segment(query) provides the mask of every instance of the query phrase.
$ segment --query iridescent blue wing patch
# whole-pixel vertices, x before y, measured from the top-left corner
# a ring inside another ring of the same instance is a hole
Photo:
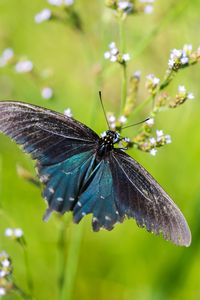
[[[115,195],[115,189],[108,159],[104,159],[99,162],[91,175],[85,183],[81,192],[77,203],[73,210],[74,218],[74,222],[78,223],[84,216],[91,213],[93,214],[92,225],[94,231],[98,231],[100,228],[104,228],[108,230],[111,230],[116,222],[122,222],[123,218],[120,213],[119,213]]]

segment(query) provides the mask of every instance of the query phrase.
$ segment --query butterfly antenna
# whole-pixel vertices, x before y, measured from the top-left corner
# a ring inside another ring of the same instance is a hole
[[[100,90],[99,92],[99,97],[102,108],[106,121],[108,128],[109,129],[111,129],[107,118],[105,110],[102,99],[102,94]]]
[[[134,126],[141,124],[149,120],[150,118],[149,117],[144,120],[137,123],[134,123],[134,124],[123,127],[120,129],[124,129]]]

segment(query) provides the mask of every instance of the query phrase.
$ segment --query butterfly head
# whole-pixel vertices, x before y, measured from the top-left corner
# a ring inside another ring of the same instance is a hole
[[[101,144],[103,144],[103,146],[111,150],[112,149],[113,149],[115,143],[117,143],[120,139],[120,134],[118,132],[110,130],[108,130],[104,132],[101,135]]]

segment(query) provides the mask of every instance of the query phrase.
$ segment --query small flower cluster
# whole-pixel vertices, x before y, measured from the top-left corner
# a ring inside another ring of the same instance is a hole
[[[110,112],[111,113],[107,113],[107,118],[109,125],[110,129],[114,130],[118,129],[117,130],[121,129],[121,127],[125,124],[127,120],[126,116],[122,115],[118,117],[120,118],[116,118],[114,114]]]
[[[115,43],[116,42],[111,42],[109,45],[109,51],[106,51],[104,54],[104,58],[111,61],[112,62],[117,62],[121,64],[123,64],[127,63],[130,59],[130,55],[127,53],[121,54]]]
[[[34,18],[35,22],[39,24],[43,22],[47,21],[53,18],[54,16],[52,11],[48,8],[44,8],[43,10],[36,14]],[[48,3],[53,6],[60,7],[69,7],[73,5],[74,4],[74,0],[48,0]]]
[[[6,295],[7,291],[11,289],[13,287],[8,279],[12,272],[12,267],[10,258],[8,254],[4,251],[0,252],[0,297],[4,295]]]
[[[4,67],[9,64],[14,65],[14,68],[17,73],[28,73],[32,71],[33,69],[33,65],[32,61],[25,59],[17,59],[15,56],[14,52],[12,48],[6,48],[3,52],[0,58],[0,67]]]
[[[9,65],[13,66],[16,73],[20,74],[24,74],[33,73],[34,71],[34,65],[32,61],[28,59],[20,58],[16,57],[12,48],[6,48],[0,57],[0,67],[4,67],[8,65]],[[43,99],[49,99],[53,98],[53,90],[51,87],[47,86],[46,86],[41,89],[41,95]],[[44,76],[44,72],[41,72],[41,74],[38,74],[34,73],[35,77],[38,76],[38,79],[46,79],[48,76],[47,72],[45,73],[46,75]]]
[[[170,70],[178,71],[181,68],[183,68],[189,65],[190,62],[192,62],[194,57],[192,56],[194,55],[192,52],[192,45],[190,44],[185,44],[183,47],[183,49],[173,49],[170,54],[170,58],[168,62],[168,66]]]
[[[154,0],[142,0],[134,1],[128,0],[130,1],[124,0],[106,0],[105,2],[106,6],[116,11],[117,16],[124,18],[128,15],[135,13],[141,13],[150,14],[152,13],[154,8],[153,6]]]
[[[160,82],[160,79],[156,77],[155,76],[154,74],[150,74],[146,76],[146,84],[145,84],[147,89],[150,94],[154,94],[154,93]]]
[[[193,100],[194,98],[194,97],[193,93],[189,92],[188,93],[185,87],[186,86],[181,85],[178,88],[178,92],[175,98],[169,105],[170,108],[174,108],[182,104],[187,100]]]
[[[147,120],[143,126],[143,128],[142,132],[137,135],[132,141],[134,146],[140,150],[147,152],[148,152],[153,156],[155,156],[157,152],[157,148],[171,143],[171,136],[167,134],[165,135],[163,132],[163,130],[156,130],[156,136],[152,136],[151,134],[152,128],[154,124],[154,118],[151,118]]]
[[[6,228],[5,232],[5,236],[8,237],[12,238],[13,239],[19,239],[23,237],[23,230],[20,228]]]
[[[105,2],[106,6],[110,8],[115,10],[117,14],[121,16],[125,16],[134,12],[134,7],[132,1],[120,0],[106,0]]]

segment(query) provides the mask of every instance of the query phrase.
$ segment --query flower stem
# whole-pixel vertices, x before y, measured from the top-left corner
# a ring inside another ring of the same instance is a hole
[[[23,250],[24,257],[24,261],[26,269],[27,284],[29,291],[30,295],[33,296],[33,282],[31,273],[30,268],[28,256],[27,248],[26,244],[24,240],[23,239],[20,243],[21,246]],[[29,298],[32,299],[32,297]]]
[[[120,113],[122,112],[126,102],[127,94],[127,68],[126,63],[125,61],[122,65],[122,79],[121,94],[121,98]],[[120,47],[120,51],[121,53],[125,53],[125,42],[124,25],[124,20],[121,18],[119,18],[119,31]]]
[[[21,296],[22,299],[27,300],[32,300],[33,298],[24,292],[20,287],[15,284],[14,283],[13,289],[14,287],[14,290],[17,294]]]
[[[71,238],[68,250],[68,256],[66,265],[65,270],[63,286],[62,285],[61,295],[59,300],[69,300],[73,299],[73,293],[75,282],[78,264],[80,249],[82,237],[83,229],[83,227],[80,223],[79,226],[74,227],[73,225],[71,233]]]

